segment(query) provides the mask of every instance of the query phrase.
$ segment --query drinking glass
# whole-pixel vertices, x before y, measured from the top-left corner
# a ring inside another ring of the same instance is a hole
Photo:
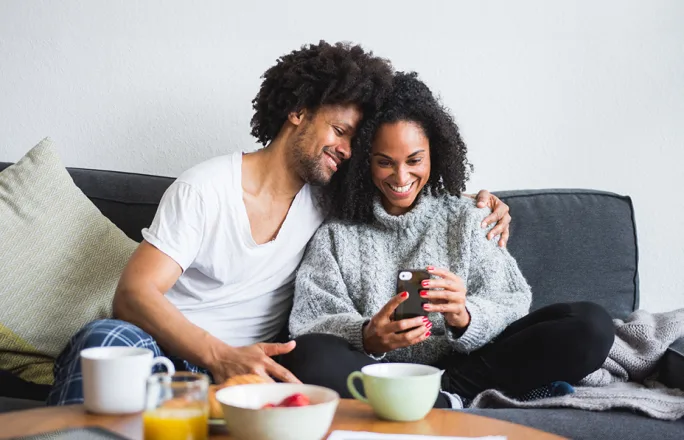
[[[173,375],[163,374],[152,374],[147,381],[147,390],[146,407],[143,414],[144,434],[144,440],[208,440],[208,392],[209,380],[207,376],[203,374],[186,372],[180,372]]]

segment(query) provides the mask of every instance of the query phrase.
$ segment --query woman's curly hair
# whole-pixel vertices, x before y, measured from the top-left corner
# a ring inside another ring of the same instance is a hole
[[[287,119],[289,113],[306,108],[315,112],[321,105],[334,105],[357,104],[364,113],[371,113],[376,111],[391,88],[393,75],[393,68],[388,60],[374,56],[372,52],[365,52],[361,46],[347,43],[337,43],[333,45],[323,41],[316,45],[312,44],[301,48],[279,58],[276,64],[270,68],[262,75],[263,81],[258,93],[252,101],[254,112],[251,122],[251,133],[263,146],[274,139]]]
[[[345,162],[334,175],[329,185],[323,188],[322,201],[329,215],[334,219],[358,223],[370,223],[373,219],[373,200],[378,191],[371,179],[371,151],[372,143],[379,127],[383,124],[403,121],[416,123],[422,127],[429,141],[431,164],[431,174],[423,190],[428,190],[434,195],[448,194],[459,196],[465,189],[465,184],[473,168],[467,159],[467,148],[459,133],[459,129],[448,109],[441,104],[426,85],[420,80],[415,72],[398,72],[394,78],[392,92],[381,109],[377,112],[364,118],[353,142],[351,159]]]

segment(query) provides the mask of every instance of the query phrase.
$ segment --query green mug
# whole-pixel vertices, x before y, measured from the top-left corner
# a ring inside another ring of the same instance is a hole
[[[353,397],[370,405],[379,418],[396,421],[415,421],[424,418],[433,407],[440,389],[443,370],[427,365],[404,363],[379,363],[364,367],[359,371],[355,371],[348,376],[347,383],[348,388]],[[361,379],[364,387],[366,397],[362,396],[355,387],[355,379]]]

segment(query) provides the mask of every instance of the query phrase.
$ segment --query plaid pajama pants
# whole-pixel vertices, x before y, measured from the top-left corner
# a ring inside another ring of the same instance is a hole
[[[184,360],[166,355],[151,336],[137,326],[124,321],[112,319],[94,321],[88,324],[73,337],[55,362],[54,371],[55,381],[48,397],[47,404],[51,406],[83,403],[83,393],[80,354],[81,350],[94,347],[119,346],[133,347],[150,349],[157,356],[167,356],[174,364],[177,371],[199,372],[209,374],[206,370],[198,367]],[[155,371],[162,371],[162,367],[156,366]]]

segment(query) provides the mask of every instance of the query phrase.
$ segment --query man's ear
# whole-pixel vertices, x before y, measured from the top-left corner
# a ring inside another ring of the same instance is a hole
[[[288,115],[288,121],[293,124],[293,125],[298,126],[303,122],[306,117],[307,113],[307,109],[299,109],[301,110],[290,112]]]

